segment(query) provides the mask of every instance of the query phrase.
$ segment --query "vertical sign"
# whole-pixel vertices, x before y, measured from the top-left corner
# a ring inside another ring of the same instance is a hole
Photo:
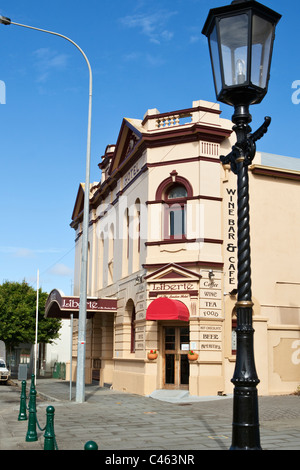
[[[227,227],[225,235],[225,245],[226,249],[225,254],[225,272],[227,273],[228,285],[227,287],[234,289],[237,284],[237,212],[236,189],[226,188],[227,201],[226,206],[226,216],[225,227]]]

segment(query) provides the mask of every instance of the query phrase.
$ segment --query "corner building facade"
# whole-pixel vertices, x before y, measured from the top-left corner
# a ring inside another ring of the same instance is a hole
[[[117,390],[147,395],[158,389],[187,389],[191,395],[212,395],[232,393],[232,378],[235,365],[235,306],[237,290],[237,222],[236,177],[229,168],[220,164],[220,155],[227,155],[235,141],[231,121],[222,119],[218,104],[195,100],[191,108],[163,114],[156,109],[149,109],[142,120],[123,119],[116,145],[108,145],[99,167],[102,173],[100,182],[92,183],[90,189],[89,259],[88,266],[88,302],[110,302],[107,307],[88,310],[86,354],[86,383],[96,378],[102,386],[108,385]],[[295,392],[300,380],[300,259],[296,216],[300,211],[300,172],[295,159],[258,153],[249,170],[252,276],[254,341],[256,367],[260,381],[258,392],[263,395]],[[79,295],[84,184],[80,185],[72,217],[72,225],[76,234],[74,297]],[[76,378],[76,328],[74,328],[74,343],[73,377]],[[148,352],[156,350],[157,359],[148,359]],[[189,359],[190,349],[199,357]],[[51,300],[47,315],[53,314]],[[55,314],[63,315],[61,305]]]

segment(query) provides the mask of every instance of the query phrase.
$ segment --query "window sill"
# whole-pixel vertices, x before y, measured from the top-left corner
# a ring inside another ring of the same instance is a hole
[[[174,239],[166,239],[158,241],[150,242],[146,242],[145,245],[148,246],[152,246],[168,244],[185,243],[190,243],[198,241],[195,239],[180,238],[176,238]]]
[[[231,362],[236,362],[236,354],[232,354],[228,356],[227,357],[228,361]]]

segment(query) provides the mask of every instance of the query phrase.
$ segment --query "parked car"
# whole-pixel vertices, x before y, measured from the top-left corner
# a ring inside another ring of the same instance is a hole
[[[0,359],[0,382],[2,382],[6,383],[8,380],[10,376],[10,372],[8,368],[7,369],[6,364],[4,360],[5,359]]]

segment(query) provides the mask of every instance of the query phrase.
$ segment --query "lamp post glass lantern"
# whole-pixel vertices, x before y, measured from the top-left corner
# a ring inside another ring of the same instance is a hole
[[[256,143],[267,131],[272,118],[266,117],[264,124],[253,134],[249,125],[252,120],[248,106],[260,103],[267,94],[275,33],[275,27],[282,16],[254,0],[234,0],[230,5],[210,10],[202,32],[208,39],[212,67],[217,100],[234,107],[233,122],[237,140],[230,153],[220,158],[223,164],[230,164],[232,171],[237,175],[238,239],[238,277],[236,311],[237,315],[236,342],[236,363],[232,381],[234,387],[232,436],[231,450],[261,450],[260,440],[257,386],[259,382],[255,366],[253,342],[254,334],[252,323],[253,309],[251,283],[251,273],[248,166],[252,163],[256,152]]]
[[[259,103],[267,93],[275,32],[276,25],[282,16],[254,0],[234,0],[231,5],[210,10],[209,14],[202,32],[208,37],[217,100],[233,106],[239,104],[249,105]]]

